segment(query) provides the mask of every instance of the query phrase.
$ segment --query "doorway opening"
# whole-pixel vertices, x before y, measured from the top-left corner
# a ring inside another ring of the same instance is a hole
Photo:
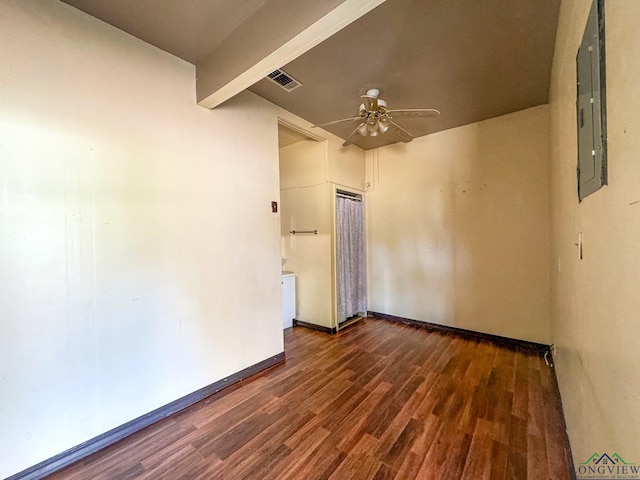
[[[364,205],[361,195],[343,190],[336,190],[336,265],[338,325],[339,329],[366,316],[367,304],[365,234],[365,218]]]
[[[281,273],[282,295],[282,315],[283,329],[292,328],[301,317],[304,322],[314,323],[316,317],[320,316],[314,295],[319,285],[317,278],[318,261],[323,260],[317,253],[327,232],[318,217],[316,204],[319,194],[316,184],[318,166],[324,161],[326,145],[323,139],[283,120],[279,120],[278,128],[280,186]]]

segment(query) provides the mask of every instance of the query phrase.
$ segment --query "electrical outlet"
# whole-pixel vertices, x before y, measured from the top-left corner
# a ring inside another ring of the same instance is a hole
[[[544,356],[544,360],[548,367],[553,368],[554,366],[555,345],[556,344],[551,344],[548,351],[545,351]]]

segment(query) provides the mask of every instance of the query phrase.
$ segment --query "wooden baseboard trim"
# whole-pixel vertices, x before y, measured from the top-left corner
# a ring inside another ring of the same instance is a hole
[[[142,416],[135,419],[81,444],[9,477],[5,480],[35,480],[40,479],[78,461],[154,423],[178,412],[226,388],[285,361],[285,351],[271,357],[200,389]]]
[[[562,431],[564,431],[566,436],[565,439],[565,451],[567,463],[570,467],[570,480],[576,480],[577,476],[570,442],[569,443],[568,433],[562,400],[556,373],[555,362],[551,350],[548,355],[551,362],[552,376],[551,374],[552,382],[552,390],[554,390],[557,400],[562,412],[561,418],[562,426]]]
[[[335,334],[338,330],[335,328],[331,328],[302,321],[294,319],[293,324],[294,327],[299,326],[326,333],[331,334]]]
[[[538,353],[542,355],[550,350],[550,346],[543,344],[517,339],[468,330],[464,329],[436,324],[377,312],[369,311],[367,315],[377,318],[399,323],[403,323],[430,330],[454,334],[469,338],[484,340],[509,348],[518,348]]]

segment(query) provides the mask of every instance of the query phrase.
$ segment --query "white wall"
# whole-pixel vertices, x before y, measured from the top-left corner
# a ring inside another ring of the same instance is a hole
[[[276,107],[246,92],[213,112],[196,106],[194,67],[59,2],[44,0],[5,0],[0,7],[0,286],[0,478],[11,475],[217,380],[283,351],[280,305],[279,217],[270,212],[270,201],[279,199]]]
[[[548,172],[549,144],[548,106],[539,107],[418,138],[409,144],[395,144],[367,153],[367,210],[369,309],[378,312],[525,340],[547,343],[549,339],[549,233]]]
[[[640,284],[640,101],[640,29],[640,2],[624,0],[606,0],[605,5],[609,185],[578,203],[576,181],[576,56],[590,7],[591,0],[563,0],[553,65],[550,100],[552,149],[551,179],[552,231],[552,338],[558,347],[556,366],[568,430],[575,462],[584,462],[595,452],[616,452],[629,462],[640,463],[640,377],[637,370],[640,347],[640,296],[637,291]],[[583,233],[583,261],[578,261],[575,245],[579,231]]]

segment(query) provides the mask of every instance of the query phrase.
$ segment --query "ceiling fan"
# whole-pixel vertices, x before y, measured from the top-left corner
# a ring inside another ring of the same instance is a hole
[[[407,143],[413,139],[412,135],[396,123],[393,119],[400,117],[422,117],[420,118],[432,117],[440,115],[440,111],[433,109],[388,109],[387,104],[383,99],[379,98],[380,91],[377,89],[369,89],[365,94],[361,96],[363,100],[359,108],[359,115],[352,117],[333,121],[313,126],[315,127],[322,127],[343,122],[356,121],[360,122],[343,144],[343,146],[351,145],[356,134],[373,137],[389,133],[394,135],[400,139],[400,141]]]

